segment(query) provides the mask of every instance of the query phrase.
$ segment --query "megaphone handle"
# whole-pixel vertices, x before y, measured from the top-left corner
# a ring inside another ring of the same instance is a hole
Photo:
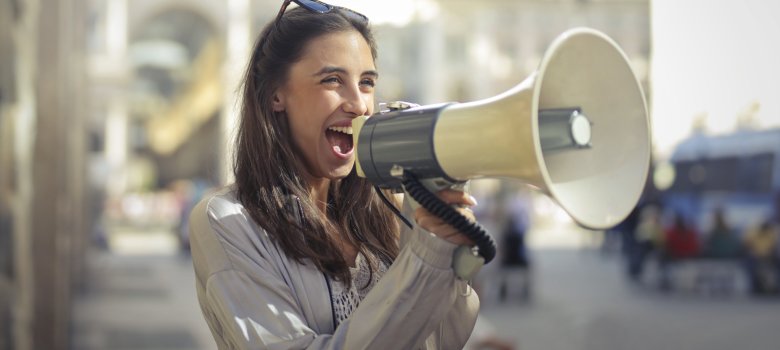
[[[440,218],[460,231],[473,241],[475,242],[478,249],[478,254],[484,258],[484,263],[487,264],[495,257],[496,251],[496,246],[492,238],[487,232],[479,223],[473,222],[461,214],[452,207],[444,202],[422,185],[415,175],[408,171],[404,171],[402,183],[405,190],[416,202],[433,214]]]

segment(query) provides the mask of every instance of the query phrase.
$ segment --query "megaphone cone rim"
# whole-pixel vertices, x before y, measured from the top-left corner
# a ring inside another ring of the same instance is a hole
[[[577,27],[566,31],[556,38],[545,52],[540,63],[534,80],[532,104],[532,123],[534,151],[539,164],[540,173],[546,186],[542,189],[551,197],[555,199],[561,207],[581,225],[587,228],[596,229],[604,229],[611,225],[606,225],[601,222],[594,222],[581,215],[575,210],[573,210],[556,188],[549,173],[541,147],[538,116],[542,86],[548,66],[553,58],[558,52],[560,48],[575,37],[584,35],[595,36],[608,43],[623,59],[626,63],[630,60],[617,43],[607,35],[595,29],[584,27]],[[646,183],[650,162],[650,156],[648,151],[646,166],[643,172],[642,184]],[[642,100],[645,116],[648,116],[646,99],[642,93]],[[641,85],[636,76],[632,74],[634,82],[641,92]],[[645,118],[646,130],[650,132],[649,118]],[[637,203],[642,191],[640,190],[633,202]],[[650,138],[648,134],[647,141],[647,149],[650,149]],[[634,208],[627,208],[624,217]]]

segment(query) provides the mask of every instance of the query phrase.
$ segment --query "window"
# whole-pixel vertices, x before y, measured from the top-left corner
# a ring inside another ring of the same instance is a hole
[[[774,155],[770,153],[765,153],[746,157],[729,157],[691,161],[684,161],[675,163],[676,177],[670,190],[676,192],[700,192],[715,191],[761,193],[770,193],[772,188],[771,180],[774,161]]]

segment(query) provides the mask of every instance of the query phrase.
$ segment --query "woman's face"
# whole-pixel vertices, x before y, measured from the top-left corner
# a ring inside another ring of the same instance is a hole
[[[291,66],[287,82],[276,92],[273,106],[275,111],[285,111],[288,118],[294,145],[304,161],[305,170],[312,179],[320,178],[337,179],[348,175],[354,164],[354,148],[352,142],[351,121],[358,116],[373,114],[375,83],[378,77],[369,45],[358,31],[346,31],[323,35],[310,41],[306,46],[301,59]]]

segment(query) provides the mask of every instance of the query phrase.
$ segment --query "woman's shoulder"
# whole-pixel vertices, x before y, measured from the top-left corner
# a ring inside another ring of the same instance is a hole
[[[198,266],[200,262],[206,265],[205,271],[209,275],[215,272],[228,269],[237,269],[249,271],[249,267],[255,266],[278,254],[266,231],[254,222],[245,208],[237,198],[235,189],[228,187],[216,191],[204,197],[194,208],[190,216],[190,227],[189,231],[194,263]]]
[[[238,200],[236,191],[234,187],[228,186],[213,192],[203,197],[193,209],[190,215],[190,234],[192,240],[225,244],[236,247],[257,246],[258,240],[264,241],[268,239],[266,232],[252,220],[250,215],[242,203]]]
[[[207,195],[203,196],[197,205],[193,208],[192,215],[206,215],[214,219],[218,219],[228,217],[243,212],[244,208],[240,201],[238,200],[235,188],[231,186],[226,186],[212,192]]]

